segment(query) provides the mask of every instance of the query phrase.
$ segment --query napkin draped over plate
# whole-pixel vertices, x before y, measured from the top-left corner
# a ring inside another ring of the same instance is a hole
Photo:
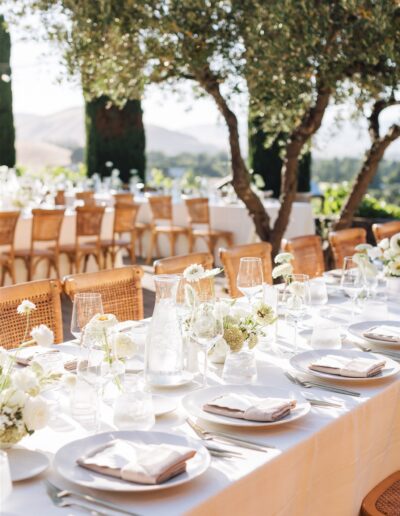
[[[288,415],[292,409],[296,406],[296,400],[283,399],[277,398],[262,398],[238,394],[230,394],[222,395],[207,403],[203,407],[204,411],[233,418],[264,422],[274,422]]]
[[[363,336],[371,340],[384,341],[389,343],[400,344],[400,328],[398,327],[387,325],[382,325],[376,326],[370,328],[363,333]]]
[[[358,357],[356,358],[350,358],[345,356],[333,355],[325,355],[309,365],[309,369],[320,372],[344,377],[365,378],[377,375],[381,372],[385,365],[385,360]]]
[[[50,353],[58,353],[62,357],[63,361],[64,368],[68,371],[72,371],[76,370],[77,363],[77,359],[74,355],[60,351],[56,349],[42,346],[34,345],[36,346],[25,347],[27,348],[21,348],[13,352],[16,359],[17,364],[21,365],[26,366],[30,365],[34,359],[38,358],[40,355]]]
[[[97,447],[85,456],[77,459],[77,463],[81,466],[99,473],[141,484],[159,484],[186,471],[186,462],[196,454],[195,450],[187,447],[167,444],[147,444],[117,439]]]

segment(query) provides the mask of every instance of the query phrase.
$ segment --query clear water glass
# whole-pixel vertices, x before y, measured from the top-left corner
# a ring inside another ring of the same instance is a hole
[[[313,349],[341,349],[341,342],[340,327],[333,321],[322,319],[314,322],[311,338],[310,344]]]
[[[83,330],[90,320],[97,314],[104,314],[101,295],[100,293],[79,293],[74,295],[71,325],[71,332],[77,340],[81,341],[82,334]]]
[[[191,323],[191,336],[200,346],[204,352],[203,386],[206,386],[207,382],[208,352],[223,335],[223,321],[222,316],[215,303],[206,302],[197,306],[193,313]]]
[[[326,285],[325,281],[321,278],[315,278],[309,281],[311,304],[314,305],[323,305],[328,303],[328,294]]]
[[[11,475],[8,457],[7,452],[0,450],[0,508],[7,498],[11,495],[12,491],[12,486]]]
[[[352,308],[351,313],[352,318],[354,317],[355,311],[356,302],[364,286],[364,279],[362,274],[356,263],[354,261],[352,257],[345,257],[344,259],[341,280],[341,287],[345,293],[345,294],[349,296],[351,300],[351,304]]]
[[[293,353],[297,353],[298,339],[298,325],[307,315],[311,301],[311,298],[309,282],[309,276],[304,274],[292,274],[286,278],[286,283],[284,294],[284,299],[286,314],[286,320],[294,326],[294,336]]]
[[[143,382],[137,375],[128,375],[125,379],[124,386],[124,390],[114,402],[113,411],[113,421],[116,427],[120,430],[148,430],[154,426],[155,422],[155,416],[152,398],[152,394],[146,391]]]
[[[237,287],[240,292],[247,297],[249,304],[251,304],[253,299],[258,293],[262,291],[263,283],[263,279],[262,262],[261,258],[255,257],[242,257],[240,261],[239,269],[237,277]]]

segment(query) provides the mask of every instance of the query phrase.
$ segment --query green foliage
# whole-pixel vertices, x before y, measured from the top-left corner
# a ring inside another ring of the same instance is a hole
[[[177,167],[191,172],[196,176],[223,177],[230,173],[229,164],[229,159],[227,154],[223,152],[218,153],[214,155],[209,155],[204,153],[196,154],[183,153],[173,156],[168,156],[160,152],[149,152],[147,155],[147,161],[148,169],[159,168],[165,172],[170,168]]]
[[[76,183],[84,179],[87,175],[86,165],[80,164],[77,169],[72,169],[67,167],[59,166],[51,167],[47,167],[41,170],[37,171],[31,171],[23,167],[17,166],[17,174],[22,177],[27,176],[40,179],[44,182],[49,181],[53,182],[55,180],[60,179]]]
[[[398,205],[387,203],[383,200],[380,200],[369,194],[367,194],[359,206],[355,216],[371,218],[400,218],[400,208]],[[343,183],[326,186],[324,189],[325,200],[323,209],[318,210],[320,214],[328,216],[339,214],[344,203],[350,192],[350,187],[348,182],[343,182]]]
[[[112,168],[117,168],[120,172],[121,181],[128,184],[132,169],[136,169],[140,177],[144,181],[145,163],[145,136],[143,124],[141,104],[140,100],[128,100],[122,108],[112,105],[109,98],[104,96],[86,102],[86,136],[87,140],[86,151],[86,162],[89,175],[97,173],[103,176],[110,175]],[[112,163],[112,167],[107,166],[108,161]]]
[[[4,16],[0,15],[0,165],[11,167],[15,165],[16,156],[15,149],[15,131],[13,118],[12,103],[11,69],[10,65],[11,43],[10,36],[5,21]]]

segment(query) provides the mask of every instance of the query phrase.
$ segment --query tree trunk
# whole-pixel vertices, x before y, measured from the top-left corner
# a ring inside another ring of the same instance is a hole
[[[264,241],[271,241],[271,236],[270,219],[261,200],[254,192],[251,188],[250,174],[242,157],[241,153],[237,117],[228,106],[220,91],[218,82],[207,73],[198,78],[201,85],[213,98],[227,125],[229,134],[229,140],[231,155],[231,162],[233,177],[232,183],[236,193],[240,199],[244,202],[252,219],[258,236]]]
[[[15,132],[13,116],[12,101],[12,90],[10,62],[11,44],[10,36],[5,23],[4,17],[0,14],[0,165],[11,167],[15,165],[16,158],[15,143]]]
[[[376,174],[379,164],[387,147],[396,139],[400,136],[400,126],[394,125],[390,129],[386,136],[381,139],[375,139],[370,148],[365,155],[360,171],[355,180],[351,191],[341,211],[339,220],[334,224],[333,229],[338,230],[347,228],[351,226],[354,214],[368,190],[369,185]]]
[[[282,182],[281,205],[278,215],[273,228],[271,241],[273,248],[273,256],[279,252],[282,238],[289,222],[292,207],[296,194],[298,180],[297,175],[299,157],[303,147],[309,139],[319,128],[322,122],[323,116],[328,105],[330,97],[330,89],[319,87],[318,94],[315,104],[306,114],[303,118],[299,126],[294,130],[289,139],[286,149],[286,154],[282,171]]]

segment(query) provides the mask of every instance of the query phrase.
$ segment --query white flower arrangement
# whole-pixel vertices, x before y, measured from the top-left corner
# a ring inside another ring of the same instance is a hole
[[[223,270],[220,268],[215,268],[208,270],[204,269],[204,267],[200,264],[193,264],[184,269],[183,276],[186,281],[190,283],[191,282],[199,281],[199,280],[210,277],[213,277],[219,274]]]
[[[234,301],[231,305],[231,310],[223,317],[224,333],[223,337],[226,343],[232,352],[237,352],[242,349],[246,340],[250,349],[254,348],[257,345],[259,338],[263,333],[263,328],[274,323],[277,318],[272,308],[263,302],[258,303],[249,311],[236,307]]]
[[[275,266],[272,271],[272,275],[273,279],[278,279],[276,278],[282,277],[285,281],[288,276],[293,275],[293,267],[291,262],[294,258],[291,253],[283,252],[285,253],[280,253],[276,256],[274,260]]]
[[[385,238],[375,247],[368,244],[361,244],[356,247],[356,253],[353,257],[354,262],[359,266],[363,273],[370,277],[379,273],[374,263],[379,262],[383,263],[385,276],[392,277],[400,277],[400,233],[398,233],[389,238]]]

